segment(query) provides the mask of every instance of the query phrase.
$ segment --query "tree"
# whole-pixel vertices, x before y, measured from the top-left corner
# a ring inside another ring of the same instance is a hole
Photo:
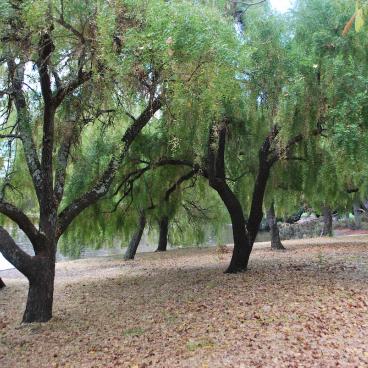
[[[279,233],[279,229],[277,223],[277,219],[275,213],[274,202],[272,202],[270,207],[267,211],[267,219],[270,230],[271,238],[271,249],[276,250],[285,250],[285,248],[281,242]]]
[[[0,212],[15,222],[31,241],[35,252],[34,258],[22,251],[4,228],[0,228],[0,250],[9,261],[29,279],[29,292],[23,322],[48,321],[52,315],[56,247],[60,238],[76,218],[108,193],[121,167],[126,161],[130,147],[142,130],[164,105],[168,115],[172,106],[185,111],[188,101],[183,101],[181,94],[183,90],[195,91],[202,74],[214,74],[219,64],[230,71],[232,62],[226,52],[235,40],[230,24],[215,9],[194,7],[191,2],[175,3],[158,1],[118,2],[112,5],[91,1],[82,5],[78,2],[53,2],[37,0],[21,4],[8,2],[2,9],[1,32],[2,41],[1,49],[2,75],[1,90],[2,104],[7,118],[3,125],[3,138],[10,141],[17,140],[15,162],[22,168],[27,167],[30,176],[21,180],[28,184],[37,205],[26,213],[20,207],[21,200],[15,191],[6,190],[0,205]],[[86,152],[86,146],[92,150],[85,156],[95,160],[99,164],[89,166],[91,161],[77,161],[72,158]],[[98,123],[103,130],[98,138],[94,134]],[[92,147],[88,143],[89,138],[95,142],[106,142]],[[99,146],[105,152],[99,157]],[[202,90],[208,86],[202,83]]]
[[[137,229],[132,238],[129,244],[125,253],[124,258],[126,260],[130,260],[134,259],[136,253],[142,236],[146,225],[146,219],[145,215],[143,211],[141,211],[139,217],[139,219]]]
[[[113,74],[109,69],[112,63],[108,58],[122,53],[119,39],[129,25],[134,28],[130,19],[116,18],[119,23],[119,32],[114,39],[109,31],[105,32],[106,23],[99,16],[106,11],[93,2],[88,3],[87,7],[81,7],[78,2],[61,3],[61,8],[52,3],[34,1],[23,7],[9,2],[3,11],[1,25],[2,38],[1,55],[3,77],[1,96],[6,99],[3,105],[7,118],[2,126],[5,139],[18,139],[24,162],[28,169],[39,209],[39,228],[35,226],[29,216],[22,209],[2,198],[0,204],[0,212],[15,222],[31,241],[35,254],[34,258],[21,250],[4,228],[0,228],[0,249],[6,259],[29,279],[29,291],[23,322],[48,321],[52,315],[53,293],[55,270],[55,254],[59,238],[78,215],[106,194],[133,141],[162,105],[162,93],[157,91],[160,80],[155,69],[145,80],[135,69],[129,68],[124,76],[129,82],[120,84],[132,88],[132,84],[143,86],[137,102],[137,86],[132,92],[138,117],[129,114],[132,121],[115,145],[108,161],[99,174],[90,180],[89,187],[77,195],[68,203],[63,202],[67,174],[73,145],[83,137],[83,128],[98,120],[105,124],[110,121],[110,113],[120,109],[116,98],[120,92],[111,97]],[[33,65],[37,73],[31,73],[38,86],[38,91],[29,87],[28,70]],[[61,34],[63,41],[56,41]],[[104,96],[105,87],[110,91]],[[140,59],[134,56],[130,61]],[[139,106],[144,106],[139,114]]]
[[[357,2],[353,1],[339,2],[328,1],[324,2],[309,0],[299,2],[297,9],[297,20],[299,31],[295,32],[295,39],[300,48],[306,49],[304,65],[307,61],[314,64],[321,85],[324,91],[325,134],[321,140],[316,161],[318,165],[312,177],[310,168],[305,176],[304,194],[306,199],[311,206],[326,213],[326,233],[330,233],[331,214],[324,207],[328,207],[340,212],[350,212],[355,202],[355,208],[360,207],[360,202],[364,200],[366,189],[367,162],[368,152],[366,136],[367,121],[366,117],[367,105],[367,92],[366,88],[367,78],[366,49],[367,45],[365,33],[344,32],[345,37],[341,37],[341,31],[347,21],[347,17],[356,4],[357,22],[361,22],[358,18],[365,15],[366,2]],[[314,33],[308,32],[312,28]]]
[[[324,224],[321,236],[332,236],[333,232],[332,221],[333,223],[332,213],[331,208],[327,205],[326,204],[323,208],[323,218]]]

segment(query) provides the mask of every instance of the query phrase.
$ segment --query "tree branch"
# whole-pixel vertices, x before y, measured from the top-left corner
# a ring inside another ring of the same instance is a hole
[[[17,224],[22,231],[27,235],[32,244],[36,244],[38,242],[42,239],[42,235],[36,228],[29,218],[19,209],[13,205],[9,203],[4,201],[0,201],[0,213],[6,216]]]
[[[60,236],[66,229],[76,216],[89,206],[104,196],[108,191],[112,183],[121,164],[124,160],[132,143],[141,131],[148,123],[153,116],[161,107],[162,102],[160,98],[157,98],[152,101],[135,121],[129,127],[122,138],[121,143],[120,155],[114,155],[110,161],[106,169],[96,184],[87,192],[64,209],[59,216],[58,232],[57,236]]]
[[[82,85],[86,82],[91,79],[92,75],[91,71],[87,72],[79,71],[77,77],[65,85],[63,86],[58,88],[54,97],[54,103],[55,107],[58,107],[63,101],[65,97],[73,92]]]
[[[38,199],[40,200],[42,193],[43,179],[41,171],[41,165],[37,153],[35,144],[32,133],[31,124],[31,119],[25,96],[22,89],[24,77],[24,64],[22,61],[17,65],[13,59],[8,59],[8,70],[13,92],[13,98],[17,113],[17,124],[19,128],[19,134],[22,140],[24,153],[28,168],[31,175]]]
[[[0,226],[0,251],[7,260],[18,270],[23,273],[26,277],[30,276],[29,272],[32,262],[32,257],[25,252],[17,245],[9,234],[4,228]]]

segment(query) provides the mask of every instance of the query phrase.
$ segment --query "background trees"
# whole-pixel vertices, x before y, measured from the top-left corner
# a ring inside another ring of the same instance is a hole
[[[23,230],[33,245],[35,257],[28,255],[19,248],[4,227],[0,229],[0,251],[31,281],[24,322],[45,321],[51,318],[56,249],[61,236],[64,252],[78,254],[84,243],[100,245],[107,237],[111,242],[131,240],[126,258],[133,257],[145,227],[160,229],[158,251],[166,248],[169,228],[173,241],[190,242],[203,236],[207,223],[214,227],[231,220],[234,240],[234,252],[227,272],[245,271],[265,208],[269,208],[270,225],[275,226],[274,202],[279,212],[291,211],[294,204],[305,201],[322,210],[342,209],[352,204],[351,191],[355,193],[354,201],[366,198],[367,148],[366,130],[367,90],[366,42],[362,34],[340,35],[354,2],[304,0],[297,2],[295,12],[287,16],[274,15],[266,3],[256,7],[224,1],[116,1],[109,3],[92,0],[83,5],[75,1],[39,1],[7,2],[2,6],[0,62],[2,120],[1,149],[3,162],[0,211]]]
[[[227,64],[227,55],[219,51],[228,47],[227,41],[231,40],[230,26],[215,11],[198,8],[196,13],[188,4],[170,4],[159,1],[148,4],[141,2],[118,2],[110,7],[106,4],[92,1],[82,6],[77,2],[55,2],[34,1],[25,3],[8,3],[3,7],[1,24],[2,98],[5,119],[2,126],[4,133],[2,138],[9,140],[19,139],[15,146],[22,150],[21,166],[27,166],[31,181],[30,189],[36,201],[38,216],[34,219],[17,207],[17,196],[13,194],[9,203],[5,191],[0,207],[1,213],[10,218],[23,230],[33,245],[35,256],[31,257],[19,248],[6,230],[1,228],[0,248],[5,257],[29,279],[30,287],[23,322],[46,321],[51,318],[55,269],[55,254],[59,238],[79,214],[107,194],[119,169],[126,159],[130,146],[164,103],[181,104],[181,93],[196,75],[203,63],[209,71],[222,63]],[[95,138],[93,132],[98,123],[104,131],[102,139],[111,144],[102,148],[104,154],[90,172],[87,162],[80,162],[75,158],[85,150],[84,141]],[[7,187],[12,187],[10,173],[6,178],[9,182]],[[85,175],[84,180],[75,181],[79,175]],[[217,37],[213,38],[215,29],[219,30]],[[15,157],[9,153],[9,161]]]

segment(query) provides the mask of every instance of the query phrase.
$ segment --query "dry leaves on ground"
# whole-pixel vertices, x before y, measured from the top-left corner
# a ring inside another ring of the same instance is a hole
[[[0,367],[200,367],[368,367],[368,236],[331,239],[306,240],[285,242],[287,252],[275,252],[268,249],[269,244],[257,246],[253,253],[248,273],[227,276],[223,273],[231,254],[225,252],[220,255],[214,248],[177,250],[161,254],[140,254],[135,261],[125,262],[121,259],[105,258],[64,262],[57,265],[54,318],[46,324],[19,325],[24,306],[27,286],[25,280],[14,271],[0,273],[8,285],[0,294]]]

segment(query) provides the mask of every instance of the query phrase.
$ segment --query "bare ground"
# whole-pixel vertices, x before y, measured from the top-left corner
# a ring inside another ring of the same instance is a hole
[[[230,258],[230,253],[223,253],[213,248],[176,250],[161,254],[140,254],[135,261],[129,262],[114,258],[104,258],[63,262],[57,265],[54,317],[48,324],[19,325],[25,302],[27,286],[25,279],[15,271],[0,272],[7,286],[0,294],[0,367],[183,367],[323,367],[368,367],[368,235],[330,239],[319,239],[284,242],[288,249],[285,253],[270,251],[268,243],[258,245],[253,253],[248,273],[232,275],[222,274]]]

